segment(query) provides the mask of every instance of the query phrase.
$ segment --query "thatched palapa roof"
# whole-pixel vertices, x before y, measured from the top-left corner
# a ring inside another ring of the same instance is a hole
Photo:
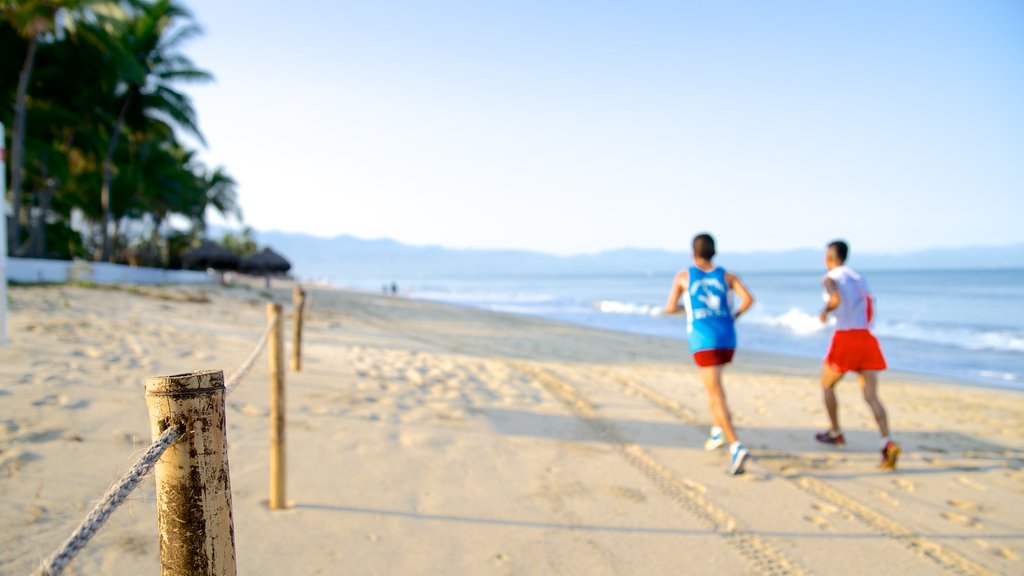
[[[241,261],[240,267],[242,271],[252,273],[285,273],[289,271],[291,267],[290,262],[282,256],[269,248],[265,248],[264,250],[252,256]]]
[[[235,254],[223,247],[215,243],[205,242],[200,247],[186,251],[182,256],[182,262],[184,267],[189,269],[198,268],[211,268],[219,270],[233,270],[238,269],[241,259]]]

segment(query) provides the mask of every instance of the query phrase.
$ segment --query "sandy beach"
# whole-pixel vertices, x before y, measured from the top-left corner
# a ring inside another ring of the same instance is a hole
[[[287,375],[287,511],[268,510],[268,395],[266,355],[226,402],[237,561],[240,574],[445,574],[449,576],[535,574],[1024,574],[1024,394],[885,373],[880,390],[904,453],[897,472],[877,470],[877,431],[852,377],[838,388],[848,445],[835,450],[815,443],[813,434],[827,426],[813,362],[740,351],[725,380],[734,419],[754,458],[743,477],[729,477],[726,452],[702,450],[710,419],[705,394],[683,342],[594,330],[523,317],[354,291],[312,288],[302,371]],[[266,292],[260,286],[105,289],[65,286],[10,288],[10,344],[0,352],[0,574],[29,574],[60,545],[108,488],[151,442],[142,385],[147,377],[210,369],[232,373],[248,355],[264,329],[266,301],[290,302],[291,285],[283,282]],[[159,574],[153,479],[148,477],[71,566],[69,574]]]

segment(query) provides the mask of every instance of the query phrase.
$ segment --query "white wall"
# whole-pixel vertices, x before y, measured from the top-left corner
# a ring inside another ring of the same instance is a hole
[[[204,272],[133,267],[117,264],[20,258],[7,258],[6,280],[18,282],[33,283],[39,282],[60,283],[71,281],[92,282],[98,284],[203,284],[215,282],[215,277]]]

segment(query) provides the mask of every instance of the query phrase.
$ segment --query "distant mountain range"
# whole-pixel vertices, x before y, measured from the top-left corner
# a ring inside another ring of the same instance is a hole
[[[306,234],[271,231],[254,231],[257,241],[285,255],[293,263],[293,273],[300,278],[329,280],[343,283],[348,280],[382,281],[430,278],[506,275],[593,274],[601,273],[628,274],[670,273],[687,265],[691,261],[688,253],[653,249],[619,249],[590,254],[561,256],[521,250],[453,249],[436,246],[413,246],[386,239],[366,240],[347,235],[326,238]],[[856,268],[866,270],[901,269],[1024,268],[1024,244],[1002,247],[935,249],[897,255],[854,253],[850,261]],[[723,266],[741,271],[790,270],[819,270],[822,266],[822,249],[801,249],[777,252],[724,253],[717,258]]]

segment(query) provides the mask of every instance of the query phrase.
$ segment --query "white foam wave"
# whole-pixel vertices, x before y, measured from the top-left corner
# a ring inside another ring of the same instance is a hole
[[[997,330],[975,329],[964,327],[937,327],[908,322],[880,321],[873,326],[872,331],[877,336],[937,345],[950,346],[968,350],[986,350],[1006,352],[1024,352],[1024,333],[1009,329]],[[819,332],[825,329],[817,317],[797,308],[793,308],[782,314],[774,315],[752,312],[743,321],[763,326],[782,328],[801,335]]]
[[[1019,380],[1019,376],[1013,373],[1007,372],[988,370],[978,370],[978,375],[984,378],[994,379],[1009,382],[1015,382]]]
[[[972,350],[986,350],[1016,352],[1024,352],[1024,334],[1013,330],[982,330],[966,328],[934,328],[907,322],[880,322],[876,323],[873,332],[880,336],[951,346]]]
[[[787,329],[797,334],[809,334],[822,331],[824,327],[818,317],[807,313],[797,308],[793,308],[786,312],[775,316],[754,312],[745,317],[742,321],[760,325]]]
[[[603,300],[596,303],[596,308],[603,313],[616,314],[626,314],[650,316],[658,316],[663,313],[663,309],[658,306],[620,302],[611,300]]]
[[[556,297],[551,294],[519,292],[476,291],[417,290],[409,292],[412,296],[422,299],[454,303],[489,304],[503,304],[507,303],[524,304],[538,304],[556,301]]]

